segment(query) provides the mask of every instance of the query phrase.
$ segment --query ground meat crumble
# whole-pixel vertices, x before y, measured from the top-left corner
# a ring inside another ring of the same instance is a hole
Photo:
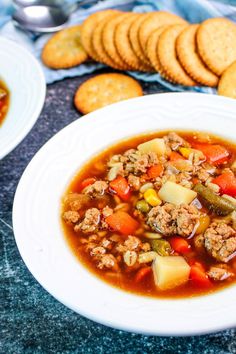
[[[63,219],[64,219],[66,223],[70,224],[74,224],[75,223],[79,220],[80,216],[80,214],[76,211],[70,210],[63,213]]]
[[[127,176],[131,174],[138,176],[146,172],[149,167],[153,165],[156,165],[159,161],[157,156],[156,153],[152,152],[145,154],[143,154],[137,150],[133,149],[131,149],[126,151],[123,155],[114,155],[108,164],[108,166],[113,166],[114,161],[122,163],[122,167],[120,169],[119,174],[124,175],[122,176]]]
[[[90,201],[90,197],[87,195],[80,193],[69,193],[64,199],[64,204],[73,211],[78,211],[86,206]]]
[[[74,229],[76,232],[81,231],[84,233],[91,233],[97,231],[98,231],[100,221],[101,217],[100,212],[97,208],[91,208],[86,211],[85,216],[81,223],[75,225]]]
[[[96,198],[98,196],[102,196],[108,188],[108,186],[107,182],[103,181],[97,181],[92,184],[86,187],[83,191],[86,194],[93,198]]]
[[[223,262],[227,262],[236,255],[236,231],[230,226],[223,222],[219,223],[213,222],[207,229],[204,234],[204,242],[206,249],[211,256],[219,261]]]
[[[132,189],[136,191],[138,191],[140,189],[141,181],[140,183],[140,178],[131,174],[128,177],[128,182]]]
[[[233,274],[230,269],[226,264],[216,264],[215,266],[211,266],[209,270],[207,272],[208,276],[215,281],[222,281],[227,279],[233,275]]]
[[[155,207],[149,212],[147,220],[147,224],[151,226],[152,229],[163,234],[163,236],[170,236],[176,234],[181,236],[186,237],[190,236],[194,231],[197,225],[199,217],[199,212],[195,207],[191,205],[187,205],[183,204],[179,206],[174,206],[173,204],[167,203],[162,206]]]
[[[190,147],[190,144],[185,140],[184,139],[174,132],[170,132],[167,136],[164,137],[165,142],[167,146],[168,146],[173,150],[175,151],[176,150],[180,147]]]
[[[142,250],[146,252],[150,250],[150,244],[146,242],[146,243],[141,242],[141,240],[135,236],[129,235],[127,239],[125,240],[123,244],[120,244],[120,242],[116,248],[116,250],[120,253],[124,253],[127,251],[138,251]]]

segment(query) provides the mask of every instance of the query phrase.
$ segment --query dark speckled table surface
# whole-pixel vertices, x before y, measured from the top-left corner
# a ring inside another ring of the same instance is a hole
[[[39,119],[29,134],[20,145],[0,162],[0,250],[1,254],[0,269],[0,306],[1,310],[0,327],[1,331],[0,340],[0,353],[6,354],[11,353],[104,353],[108,354],[123,353],[138,353],[142,354],[149,353],[176,353],[213,353],[236,353],[236,329],[230,329],[223,332],[209,335],[183,338],[179,337],[152,337],[115,330],[95,323],[75,313],[57,301],[38,284],[26,267],[20,256],[15,243],[12,227],[12,207],[15,190],[22,173],[31,159],[43,144],[58,131],[71,122],[80,117],[73,105],[72,98],[76,88],[89,76],[66,80],[48,86],[45,104]],[[142,84],[145,94],[166,91],[159,85]]]

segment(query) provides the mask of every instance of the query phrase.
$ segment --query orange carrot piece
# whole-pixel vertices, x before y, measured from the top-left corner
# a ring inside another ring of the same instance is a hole
[[[232,172],[226,172],[222,174],[213,179],[211,182],[216,184],[220,187],[220,191],[222,194],[226,194],[231,196],[234,197],[236,196],[236,178]]]
[[[151,274],[152,270],[153,269],[149,266],[145,267],[144,267],[138,270],[135,276],[135,281],[136,283],[140,283],[142,281],[150,274]]]
[[[81,186],[82,190],[83,189],[89,185],[93,184],[96,180],[96,179],[92,177],[90,178],[86,178],[86,179],[82,181]]]
[[[127,201],[131,196],[130,187],[127,181],[124,177],[120,176],[117,176],[114,180],[110,182],[110,185],[109,185],[112,191],[116,192],[116,193],[122,200]]]
[[[193,176],[192,181],[195,186],[198,182],[199,183],[200,180],[198,179],[200,178],[194,177]]]
[[[185,254],[189,252],[191,248],[191,247],[187,241],[181,237],[172,237],[170,240],[171,247],[172,247],[174,251],[181,254]]]
[[[193,146],[196,149],[202,151],[202,152],[205,156],[208,162],[212,163],[213,164],[221,164],[225,162],[229,159],[230,154],[228,150],[225,147],[218,144],[214,144],[194,143]]]
[[[120,232],[121,234],[126,235],[131,235],[135,233],[139,226],[139,223],[127,213],[123,211],[117,211],[105,219],[110,228],[114,231]]]
[[[159,177],[161,175],[162,175],[164,169],[162,165],[160,164],[156,164],[158,165],[154,165],[149,168],[147,172],[149,178],[153,179]]]
[[[172,161],[185,160],[185,158],[180,154],[177,152],[173,151],[170,153],[169,160]]]
[[[212,286],[212,282],[209,280],[208,276],[205,271],[203,266],[200,262],[196,262],[191,266],[190,275],[190,279],[194,285],[205,288]]]

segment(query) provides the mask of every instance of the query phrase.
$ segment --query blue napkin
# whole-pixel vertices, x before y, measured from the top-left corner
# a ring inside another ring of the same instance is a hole
[[[236,0],[145,0],[106,0],[102,1],[95,1],[94,4],[83,6],[72,15],[68,25],[81,23],[87,16],[94,12],[110,8],[114,8],[125,11],[143,12],[147,12],[159,10],[165,10],[176,14],[184,18],[191,23],[197,23],[212,17],[220,17],[224,16],[236,22]],[[51,35],[44,35],[36,37],[31,34],[27,33],[15,28],[11,20],[11,15],[14,9],[11,0],[0,0],[0,34],[21,44],[27,48],[40,62],[43,68],[47,83],[52,83],[61,80],[65,78],[79,76],[93,72],[105,66],[98,63],[87,63],[71,69],[63,70],[52,70],[44,66],[40,58],[41,52],[44,44]],[[209,93],[215,93],[215,89],[203,87],[195,87],[191,88],[178,85],[174,85],[165,80],[158,74],[147,73],[137,72],[129,72],[129,74],[138,79],[148,82],[157,82],[173,91],[191,91]],[[72,2],[75,0],[66,0]]]

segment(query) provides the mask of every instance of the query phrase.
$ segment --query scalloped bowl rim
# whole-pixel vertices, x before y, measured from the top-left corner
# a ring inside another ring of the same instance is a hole
[[[63,234],[59,219],[61,198],[70,180],[87,159],[107,147],[125,138],[149,131],[158,130],[179,129],[208,131],[225,137],[235,141],[234,133],[236,125],[236,101],[227,98],[195,93],[166,93],[145,96],[117,103],[89,114],[73,122],[50,139],[38,152],[31,161],[22,176],[16,191],[13,208],[13,225],[16,242],[21,255],[28,268],[40,284],[59,301],[76,312],[97,322],[114,328],[151,335],[176,335],[184,336],[215,332],[223,329],[235,327],[236,321],[234,301],[236,294],[236,286],[232,286],[215,293],[198,297],[179,299],[159,299],[136,295],[118,289],[102,281],[91,273],[78,261],[69,248]],[[47,203],[44,202],[47,195]]]

